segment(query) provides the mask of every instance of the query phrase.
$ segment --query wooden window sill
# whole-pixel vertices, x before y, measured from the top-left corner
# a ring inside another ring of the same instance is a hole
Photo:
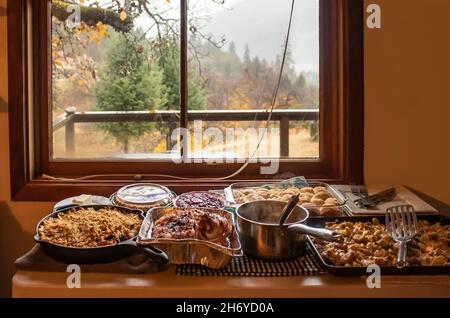
[[[222,189],[235,182],[258,181],[263,181],[260,179],[258,180],[249,178],[247,179],[216,181],[195,181],[191,180],[187,181],[173,180],[125,180],[121,181],[115,180],[91,180],[87,181],[57,180],[32,180],[25,184],[12,198],[13,201],[57,201],[62,200],[68,197],[79,195],[84,193],[88,194],[99,195],[108,197],[120,188],[131,183],[142,182],[158,183],[167,187],[178,194],[190,191],[217,189]],[[316,181],[321,181],[333,184],[345,183],[345,180],[337,179],[327,179],[321,178],[319,179],[310,179]],[[281,179],[270,179],[269,182],[281,181]]]

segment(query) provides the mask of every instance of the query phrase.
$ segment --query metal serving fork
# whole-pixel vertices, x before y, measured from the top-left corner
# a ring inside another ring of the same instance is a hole
[[[368,194],[366,187],[363,185],[351,184],[351,193],[361,198],[355,202],[357,205],[363,208],[373,207],[377,205],[373,202]]]
[[[397,268],[403,268],[406,266],[407,246],[407,242],[411,241],[415,236],[417,232],[417,218],[416,213],[414,209],[411,205],[402,205],[398,206],[391,207],[386,210],[385,217],[386,229],[392,238],[399,243],[399,247],[397,261]]]

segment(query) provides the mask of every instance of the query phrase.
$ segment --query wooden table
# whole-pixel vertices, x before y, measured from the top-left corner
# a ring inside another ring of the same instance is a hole
[[[337,277],[329,275],[319,276],[273,277],[268,278],[256,277],[215,277],[183,276],[175,275],[175,266],[171,266],[162,273],[138,275],[108,274],[97,274],[91,273],[81,274],[81,289],[69,289],[66,285],[67,273],[54,273],[18,271],[13,278],[12,297],[158,297],[165,298],[194,297],[222,297],[226,298],[269,297],[303,298],[310,297],[450,297],[450,276],[381,276],[381,289],[369,289],[366,284],[366,277]]]

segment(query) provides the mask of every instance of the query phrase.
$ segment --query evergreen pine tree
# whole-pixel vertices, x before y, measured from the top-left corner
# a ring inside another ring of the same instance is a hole
[[[99,79],[94,89],[96,100],[96,109],[102,111],[128,111],[151,110],[161,109],[166,99],[166,89],[162,82],[162,75],[156,63],[149,62],[148,55],[143,43],[130,43],[125,34],[114,34],[110,39],[106,49],[106,65],[104,69],[99,72]],[[150,123],[123,122],[119,123],[106,123],[98,124],[99,128],[111,134],[118,142],[122,143],[124,152],[127,153],[130,138],[135,137],[139,137],[154,126]]]
[[[297,78],[294,85],[296,89],[305,89],[307,85],[306,86],[306,81],[305,77],[303,73],[301,73]]]
[[[296,98],[300,104],[303,104],[305,100],[307,97],[307,83],[305,77],[303,73],[299,73],[301,74],[299,75],[294,83],[294,85],[293,89],[295,93]]]
[[[253,73],[256,77],[259,76],[262,71],[262,66],[260,58],[257,55],[253,60],[252,62],[251,69]]]
[[[228,52],[232,54],[236,55],[236,47],[234,41],[231,41],[229,45]]]
[[[163,41],[162,50],[164,52],[164,56],[159,56],[159,63],[163,73],[163,77],[162,80],[165,87],[167,87],[167,99],[162,108],[169,110],[180,110],[180,73],[179,68],[180,62],[178,42],[167,36]],[[206,98],[197,72],[194,67],[189,67],[188,88],[188,109],[206,109]]]
[[[248,45],[246,42],[244,53],[244,63],[246,67],[249,67],[251,63],[251,61],[250,50]]]

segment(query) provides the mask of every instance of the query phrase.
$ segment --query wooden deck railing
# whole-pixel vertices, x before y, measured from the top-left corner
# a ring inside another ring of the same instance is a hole
[[[124,122],[165,122],[171,129],[175,129],[180,117],[180,111],[106,111],[84,112],[77,112],[75,107],[67,107],[64,115],[58,118],[53,124],[53,131],[63,128],[65,128],[65,145],[67,155],[75,152],[75,124],[80,123]],[[280,155],[283,157],[289,157],[289,127],[291,121],[311,121],[317,124],[319,119],[319,109],[309,109],[291,110],[287,110],[274,110],[271,121],[279,121],[280,137]],[[269,114],[266,110],[193,110],[188,113],[189,121],[200,120],[211,122],[216,121],[267,121]],[[171,135],[171,131],[169,131],[168,137]]]

